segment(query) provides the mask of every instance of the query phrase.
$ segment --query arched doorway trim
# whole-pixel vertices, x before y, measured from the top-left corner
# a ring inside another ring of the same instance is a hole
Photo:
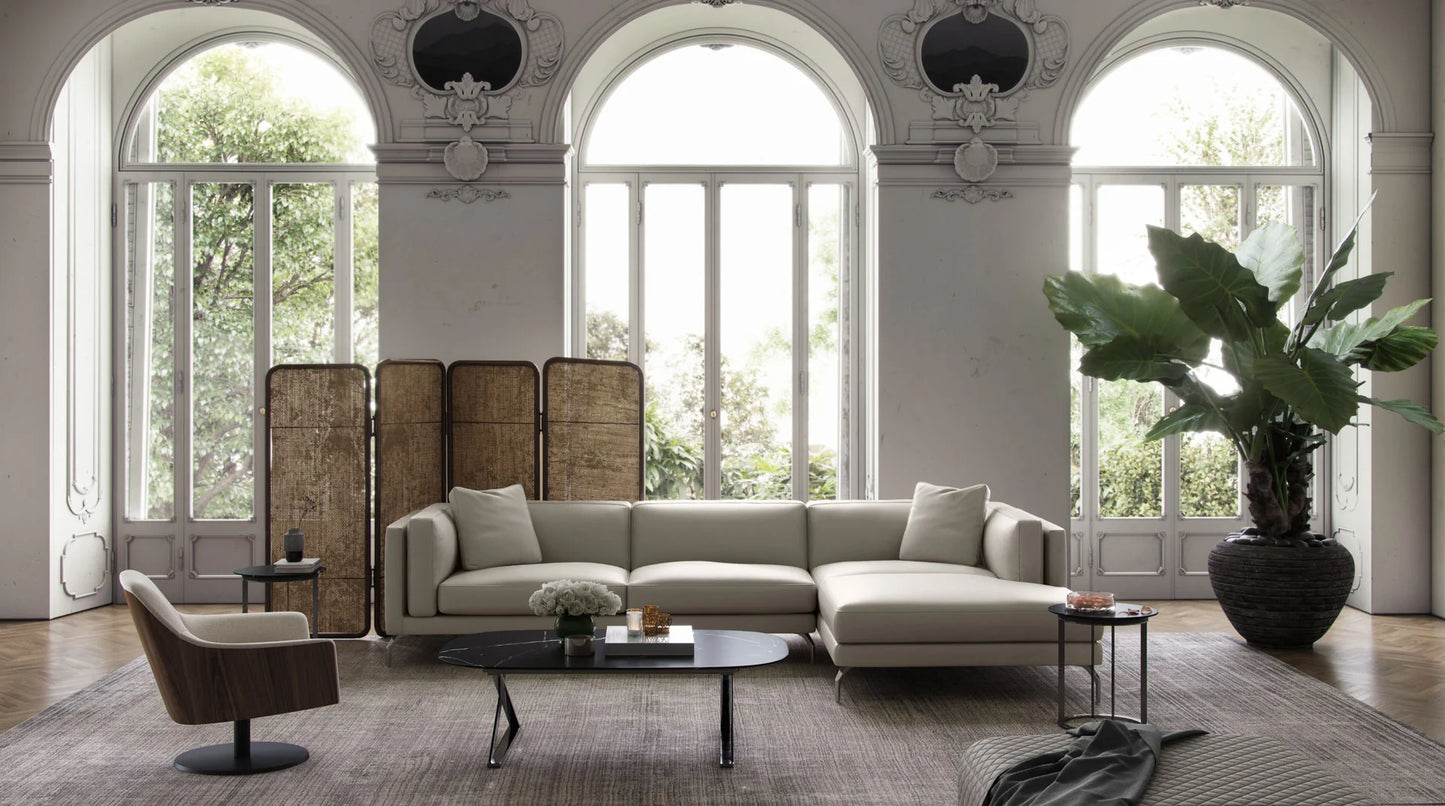
[[[1144,0],[1119,17],[1092,41],[1062,85],[1062,97],[1054,125],[1054,143],[1067,143],[1071,124],[1082,98],[1102,66],[1110,61],[1114,50],[1131,32],[1145,22],[1171,11],[1198,7],[1198,0]],[[1296,0],[1258,0],[1247,8],[1276,11],[1287,15],[1316,30],[1344,53],[1368,90],[1373,107],[1373,125],[1376,131],[1396,131],[1399,124],[1394,102],[1386,87],[1381,84],[1380,71],[1363,44],[1352,34],[1347,26],[1313,3]]]
[[[245,10],[267,12],[294,22],[314,34],[331,52],[325,56],[334,59],[353,80],[366,103],[375,124],[378,143],[389,142],[393,136],[392,115],[379,80],[369,60],[337,25],[320,12],[287,0],[250,0]],[[142,0],[123,4],[91,20],[78,31],[50,65],[36,94],[29,128],[31,141],[42,143],[50,142],[53,113],[60,92],[75,66],[99,41],[127,23],[156,13],[177,10],[174,3],[163,0]],[[174,58],[168,57],[164,64],[175,64]],[[152,76],[147,76],[146,85],[152,86]]]

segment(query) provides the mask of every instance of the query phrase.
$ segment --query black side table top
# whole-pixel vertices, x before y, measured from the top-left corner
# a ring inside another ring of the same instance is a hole
[[[305,572],[299,572],[279,571],[274,565],[268,564],[237,569],[233,572],[238,576],[251,581],[262,582],[277,582],[310,580],[317,577],[326,570],[325,565],[318,565],[315,569]]]
[[[1143,623],[1160,612],[1156,609],[1139,604],[1117,603],[1113,612],[1093,612],[1076,610],[1062,603],[1052,605],[1047,609],[1064,621],[1099,626],[1125,626]],[[1130,609],[1138,612],[1129,614]]]
[[[693,656],[637,656],[609,657],[606,652],[605,627],[595,632],[595,653],[590,656],[566,656],[554,631],[538,629],[487,632],[457,637],[442,647],[438,659],[449,664],[479,668],[498,673],[554,672],[567,671],[612,672],[642,671],[692,673],[705,673],[773,664],[788,656],[787,642],[779,636],[764,633],[730,630],[694,630],[695,647]]]

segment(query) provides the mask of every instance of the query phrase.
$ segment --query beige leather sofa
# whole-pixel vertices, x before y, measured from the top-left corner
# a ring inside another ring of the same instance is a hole
[[[448,634],[550,626],[552,618],[532,615],[526,600],[542,583],[560,578],[589,579],[608,585],[630,607],[652,604],[693,627],[818,635],[837,666],[1051,665],[1057,662],[1057,620],[1046,608],[1065,599],[1067,580],[1065,534],[1061,528],[1004,503],[990,501],[984,523],[982,567],[897,559],[912,502],[900,501],[769,501],[527,502],[543,557],[540,563],[461,571],[457,533],[448,504],[434,504],[387,526],[383,606],[388,634]],[[1070,625],[1066,659],[1071,666],[1097,663],[1101,649],[1089,628]]]

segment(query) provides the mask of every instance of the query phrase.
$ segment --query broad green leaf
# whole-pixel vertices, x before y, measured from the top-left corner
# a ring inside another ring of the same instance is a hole
[[[1154,256],[1161,286],[1179,301],[1181,309],[1205,332],[1214,337],[1229,340],[1247,339],[1255,327],[1264,327],[1276,320],[1276,306],[1270,300],[1270,292],[1222,246],[1204,239],[1197,234],[1185,238],[1167,229],[1149,226],[1148,231],[1150,253]]]
[[[1409,400],[1383,400],[1359,395],[1358,400],[1396,413],[1408,422],[1423,426],[1437,434],[1445,433],[1445,426],[1428,411],[1424,407]]]
[[[1269,300],[1277,305],[1293,297],[1300,287],[1305,254],[1295,229],[1283,223],[1274,222],[1255,229],[1234,254],[1240,265],[1254,273],[1258,282],[1269,290]]]
[[[1278,402],[1260,383],[1251,379],[1242,383],[1240,392],[1230,396],[1221,406],[1227,421],[1236,432],[1247,432],[1253,430]]]
[[[1149,339],[1131,336],[1126,336],[1088,350],[1080,359],[1080,372],[1089,376],[1107,380],[1159,381],[1174,381],[1188,373],[1188,365],[1167,357],[1162,353],[1158,345]]]
[[[1224,368],[1242,384],[1254,376],[1253,366],[1255,359],[1263,355],[1283,352],[1287,340],[1290,332],[1288,327],[1278,321],[1262,332],[1262,345],[1254,340],[1226,341],[1221,343],[1221,355]]]
[[[1357,384],[1349,367],[1328,352],[1311,348],[1300,350],[1298,366],[1287,355],[1270,355],[1259,358],[1255,363],[1256,378],[1266,390],[1290,406],[1301,419],[1333,433],[1348,425],[1357,410]]]
[[[1373,203],[1375,197],[1373,193],[1371,198],[1360,212],[1348,233],[1336,249],[1326,267],[1307,298],[1306,311],[1299,324],[1299,338],[1303,337],[1303,328],[1307,328],[1323,319],[1323,314],[1319,309],[1320,298],[1330,286],[1336,273],[1345,266],[1355,244],[1360,223],[1365,214]]]
[[[1380,339],[1364,343],[1360,349],[1360,362],[1367,370],[1388,372],[1401,371],[1420,362],[1437,346],[1438,337],[1434,330],[1425,327],[1401,326]]]
[[[1206,431],[1221,431],[1223,427],[1218,415],[1211,409],[1190,403],[1185,403],[1158,421],[1143,438],[1146,441],[1153,441],[1176,433]]]
[[[1325,320],[1340,321],[1350,314],[1367,306],[1379,297],[1383,292],[1386,282],[1392,273],[1373,274],[1347,281],[1321,294],[1305,316],[1305,325],[1312,325]]]
[[[1151,339],[1156,346],[1186,361],[1197,362],[1208,354],[1209,338],[1184,315],[1177,300],[1155,285],[1137,286],[1126,284],[1112,275],[1087,275],[1071,272],[1064,275],[1045,277],[1044,292],[1056,319],[1086,347],[1096,347],[1123,337]]]
[[[1422,299],[1390,310],[1382,317],[1369,319],[1363,323],[1353,324],[1346,323],[1317,331],[1310,341],[1309,346],[1321,349],[1351,363],[1362,363],[1367,353],[1359,348],[1366,343],[1384,338],[1429,303],[1430,299]]]

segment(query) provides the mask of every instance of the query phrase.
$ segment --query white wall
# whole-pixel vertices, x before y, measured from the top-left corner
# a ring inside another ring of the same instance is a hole
[[[996,495],[1061,523],[1067,518],[1067,382],[1064,333],[1049,317],[1040,289],[1042,274],[1062,270],[1066,264],[1066,154],[1068,119],[1093,69],[1131,30],[1166,11],[1197,8],[1197,0],[1038,0],[1040,12],[1062,15],[1070,31],[1070,54],[1058,84],[1032,93],[1018,114],[1038,131],[1036,147],[1019,149],[991,183],[1013,197],[974,205],[931,199],[932,190],[960,185],[940,147],[904,142],[912,125],[932,126],[931,109],[916,91],[894,85],[878,67],[877,37],[882,18],[911,9],[910,0],[751,0],[798,16],[794,27],[832,39],[855,66],[874,108],[881,110],[878,229],[878,495],[906,495],[916,480],[990,482]],[[404,143],[427,132],[419,102],[404,88],[381,82],[366,62],[372,21],[402,0],[247,0],[243,10],[277,12],[316,32],[355,67],[384,124],[378,169],[381,183],[382,352],[389,357],[509,357],[539,361],[563,350],[565,190],[560,149],[493,147],[493,166],[477,184],[508,192],[509,198],[467,205],[426,197],[430,189],[452,185],[438,166],[442,141]],[[45,440],[56,422],[44,382],[14,383],[14,379],[49,377],[50,350],[38,334],[49,333],[49,193],[49,157],[41,145],[57,90],[82,53],[120,21],[175,6],[173,0],[70,0],[64,3],[6,3],[0,13],[0,214],[0,371],[0,479],[0,505],[13,529],[0,540],[0,617],[45,615],[53,522],[49,469],[58,460]],[[1387,136],[1430,130],[1429,73],[1418,68],[1430,55],[1430,4],[1424,0],[1273,0],[1265,5],[1306,18],[1348,52],[1374,94],[1372,130],[1406,163],[1413,140]],[[1399,294],[1414,294],[1428,284],[1425,174],[1403,172],[1374,184],[1400,197],[1378,206],[1372,249],[1391,259]],[[1427,563],[1418,535],[1428,530],[1428,492],[1403,476],[1422,477],[1413,460],[1388,482],[1394,516],[1371,520],[1376,558],[1402,573]],[[660,6],[651,0],[603,4],[578,0],[532,0],[536,9],[561,17],[567,41],[558,76],[567,76],[625,16]],[[514,107],[514,131],[551,143],[566,87],[529,89]],[[1421,435],[1378,428],[1374,456],[1407,455]],[[185,13],[230,27],[241,8],[191,8]],[[1227,24],[1240,9],[1197,9],[1198,25]],[[1418,387],[1424,372],[1400,382]],[[118,86],[137,83],[118,73]]]
[[[1445,438],[1435,437],[1432,442],[1431,612],[1438,616],[1445,616]],[[1439,297],[1445,287],[1445,143],[1438,137],[1433,144],[1432,164],[1431,259],[1431,286],[1433,295]],[[1432,5],[1432,112],[1433,130],[1445,133],[1445,0],[1433,0]],[[1436,351],[1430,362],[1432,373],[1432,408],[1438,414],[1445,410],[1445,351]],[[1438,331],[1445,331],[1445,301],[1438,301],[1431,306],[1431,324]]]

